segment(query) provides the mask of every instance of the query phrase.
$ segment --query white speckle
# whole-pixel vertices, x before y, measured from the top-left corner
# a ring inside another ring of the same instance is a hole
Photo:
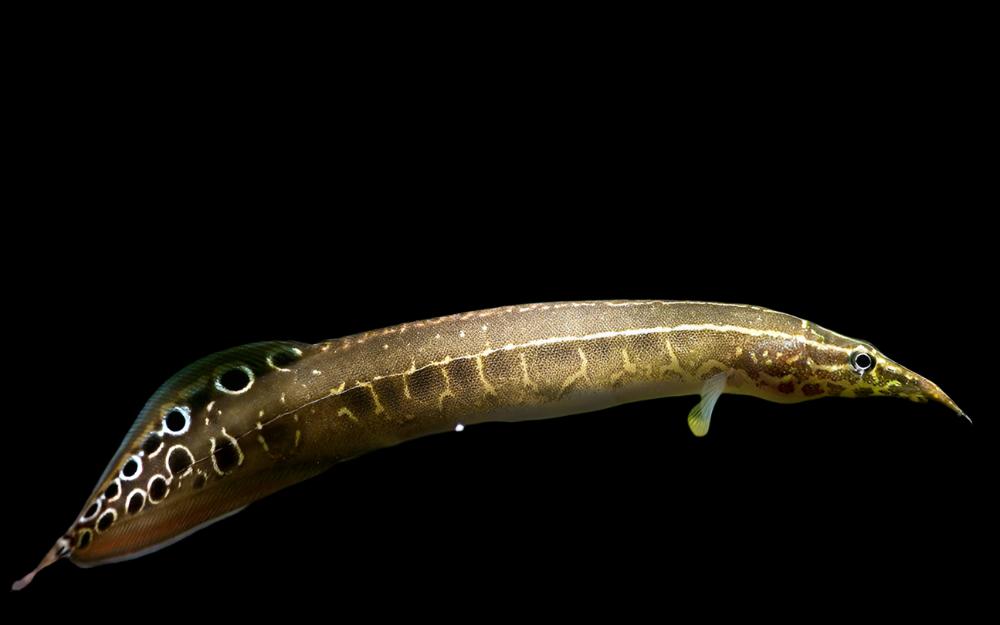
[[[259,417],[263,417],[265,413],[264,410],[259,410]]]
[[[488,327],[488,325],[487,324],[483,324],[481,327],[482,331],[487,331]]]
[[[256,424],[256,428],[259,430],[263,430],[263,426],[261,422],[259,420]]]
[[[383,344],[383,350],[388,350],[389,348],[388,344]]]
[[[207,405],[206,410],[210,414],[215,404],[215,400],[213,400]]]
[[[460,331],[459,336],[463,338],[465,337],[465,333],[464,330],[462,331]]]
[[[456,432],[460,432],[464,430],[465,426],[462,424],[460,423],[455,426],[455,430]]]
[[[210,425],[210,421],[209,417],[205,417],[205,424],[206,426]]]
[[[323,373],[319,370],[314,369],[312,372],[313,375],[318,376],[322,374]]]
[[[283,405],[286,401],[286,394],[283,392],[280,397],[280,401]]]

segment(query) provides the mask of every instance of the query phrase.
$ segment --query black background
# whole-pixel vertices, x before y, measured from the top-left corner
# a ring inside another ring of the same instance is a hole
[[[421,61],[369,51],[325,65],[268,62],[268,55],[181,64],[169,56],[127,62],[110,50],[91,66],[69,57],[51,65],[45,90],[24,95],[26,140],[13,173],[24,194],[8,208],[6,281],[8,318],[5,571],[10,582],[24,574],[68,526],[145,400],[169,375],[205,354],[268,338],[316,341],[411,320],[506,304],[577,299],[646,298],[742,302],[771,307],[872,342],[891,357],[936,381],[977,421],[973,427],[943,407],[890,400],[823,400],[790,406],[723,396],[706,439],[691,437],[684,418],[696,398],[665,399],[543,422],[482,425],[372,453],[268,498],[164,551],[131,562],[84,570],[59,562],[13,599],[19,607],[108,605],[139,616],[171,599],[208,598],[219,617],[240,609],[311,610],[326,604],[379,616],[440,613],[468,605],[472,615],[561,613],[569,607],[620,616],[676,603],[712,610],[800,610],[823,614],[910,607],[951,609],[983,594],[990,543],[995,443],[989,396],[994,254],[982,195],[984,173],[979,83],[930,51],[893,63],[835,54],[796,61],[762,48],[755,60],[703,51],[681,56],[636,49],[512,59],[499,52],[463,63],[454,49]]]

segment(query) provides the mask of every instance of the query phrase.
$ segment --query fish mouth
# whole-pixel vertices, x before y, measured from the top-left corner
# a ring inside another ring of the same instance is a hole
[[[970,416],[963,411],[939,386],[927,379],[916,375],[918,388],[923,396],[946,406],[972,424],[972,420]]]

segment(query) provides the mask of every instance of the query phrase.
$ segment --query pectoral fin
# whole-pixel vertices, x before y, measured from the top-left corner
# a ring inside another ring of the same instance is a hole
[[[724,390],[728,376],[728,373],[720,373],[704,381],[701,391],[701,400],[690,412],[688,416],[688,423],[693,434],[699,437],[705,436],[709,430],[711,417],[715,404]]]

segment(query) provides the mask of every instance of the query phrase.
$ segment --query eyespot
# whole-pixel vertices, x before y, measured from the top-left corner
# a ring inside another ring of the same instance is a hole
[[[171,409],[164,415],[162,423],[162,431],[173,436],[179,436],[185,433],[189,430],[191,422],[191,416],[190,409],[185,406],[178,406]]]
[[[302,351],[297,348],[293,348],[290,350],[277,352],[272,354],[267,357],[267,363],[273,368],[282,371],[288,371],[287,367],[298,359],[302,355]]]
[[[137,455],[133,455],[125,464],[121,470],[119,476],[124,481],[134,480],[141,473],[142,467],[142,459]]]
[[[875,360],[873,356],[866,351],[857,350],[851,354],[851,363],[856,372],[861,374],[875,366]]]
[[[146,494],[142,489],[134,489],[129,495],[126,501],[126,511],[130,514],[134,514],[140,511],[145,506]]]
[[[149,435],[143,444],[142,450],[149,456],[152,457],[155,453],[163,445],[161,433],[155,432]]]
[[[216,379],[215,386],[218,390],[228,394],[241,394],[247,391],[252,385],[254,381],[254,375],[251,369],[241,365],[241,366],[231,369],[222,374]]]
[[[81,523],[86,523],[90,521],[95,518],[101,509],[101,500],[95,500],[80,518],[79,521]]]
[[[104,495],[108,502],[116,501],[121,495],[120,481],[116,478],[106,489]]]
[[[148,499],[151,503],[156,504],[163,500],[169,492],[169,489],[167,481],[163,475],[154,475],[149,481],[147,485],[148,493]]]
[[[193,454],[184,445],[174,445],[168,450],[166,458],[166,465],[171,477],[175,476],[182,477],[187,475],[195,461]]]
[[[77,548],[80,550],[84,550],[90,545],[92,537],[92,532],[88,529],[84,529],[80,531],[77,541]]]
[[[96,525],[97,532],[100,533],[106,531],[113,523],[117,517],[117,512],[112,508],[108,508],[100,517]]]

